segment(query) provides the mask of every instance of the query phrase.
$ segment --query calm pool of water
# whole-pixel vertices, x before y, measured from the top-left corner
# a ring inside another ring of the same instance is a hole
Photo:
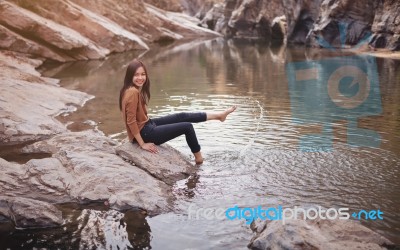
[[[270,48],[254,42],[214,40],[194,42],[174,47],[155,48],[141,55],[137,52],[114,55],[103,61],[79,62],[45,67],[44,75],[61,79],[61,86],[79,90],[97,96],[76,112],[59,118],[75,131],[95,127],[117,140],[126,137],[117,102],[127,64],[138,55],[145,62],[151,81],[152,96],[149,107],[150,116],[154,117],[181,111],[219,111],[236,104],[239,108],[223,123],[214,121],[195,125],[206,162],[199,168],[198,175],[176,183],[176,212],[140,219],[146,226],[127,230],[130,244],[139,248],[146,246],[156,249],[181,249],[185,248],[206,249],[214,248],[245,249],[253,234],[243,220],[231,221],[219,218],[212,219],[204,217],[201,209],[226,209],[236,204],[243,207],[274,206],[294,207],[299,206],[347,207],[351,211],[379,209],[384,212],[384,220],[366,221],[362,219],[363,224],[400,244],[400,97],[400,61],[298,48]],[[191,154],[183,137],[170,142],[189,158]],[[130,215],[123,219],[127,225],[134,225],[137,217]],[[74,229],[70,233],[69,239],[86,239]],[[143,242],[143,234],[148,236]]]

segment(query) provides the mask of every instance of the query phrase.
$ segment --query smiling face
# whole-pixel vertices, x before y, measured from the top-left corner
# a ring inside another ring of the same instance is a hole
[[[141,87],[145,84],[147,77],[147,75],[145,69],[143,67],[139,67],[136,71],[133,77],[132,81],[134,85],[140,88]]]

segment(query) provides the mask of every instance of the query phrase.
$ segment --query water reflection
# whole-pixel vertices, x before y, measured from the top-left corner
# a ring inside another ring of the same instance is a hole
[[[80,205],[79,204],[63,204],[58,206],[62,211],[65,222],[63,226],[55,228],[43,229],[37,229],[15,230],[10,223],[2,223],[0,229],[0,240],[3,249],[39,249],[43,248],[52,249],[150,249],[150,228],[146,220],[146,216],[142,211],[136,210],[130,210],[123,213],[113,210],[108,210],[108,207],[98,204]]]
[[[216,40],[195,42],[177,47],[154,48],[140,57],[147,65],[152,83],[152,98],[148,109],[152,117],[180,111],[209,110],[222,110],[231,105],[238,105],[238,109],[225,123],[213,122],[195,125],[206,161],[195,176],[177,183],[175,189],[177,211],[171,214],[149,217],[143,229],[143,242],[154,247],[194,247],[200,249],[220,248],[243,249],[251,237],[251,231],[241,222],[194,220],[188,219],[187,210],[191,203],[200,208],[215,207],[225,208],[236,203],[246,206],[275,206],[279,204],[286,206],[340,206],[352,209],[379,209],[385,213],[384,221],[362,222],[398,243],[400,233],[398,211],[400,204],[400,102],[400,61],[388,59],[375,59],[379,85],[371,83],[370,107],[360,106],[358,111],[343,112],[333,105],[328,93],[326,82],[311,82],[312,86],[292,84],[289,73],[291,69],[297,69],[298,63],[315,66],[326,79],[333,72],[324,62],[331,61],[338,67],[347,63],[360,65],[364,72],[373,71],[367,57],[351,55],[347,53],[298,48],[268,47],[256,42]],[[63,87],[81,90],[96,96],[85,107],[70,115],[59,119],[70,124],[69,128],[75,130],[96,127],[117,139],[126,137],[117,102],[127,63],[139,54],[134,52],[110,56],[107,60],[73,63],[59,67],[47,66],[46,75],[62,79]],[[316,134],[328,136],[330,151],[302,152],[298,146],[314,138],[303,136]],[[365,148],[365,140],[372,142],[364,131],[375,131],[379,136],[380,144]],[[170,143],[189,157],[191,154],[183,137]],[[348,97],[354,95],[358,89],[342,87],[341,91]],[[348,142],[354,140],[359,147],[349,147]],[[344,86],[350,87],[350,80],[345,79]],[[130,238],[131,246],[136,238]],[[127,221],[126,228],[133,222]],[[151,236],[146,236],[150,230],[151,226]]]

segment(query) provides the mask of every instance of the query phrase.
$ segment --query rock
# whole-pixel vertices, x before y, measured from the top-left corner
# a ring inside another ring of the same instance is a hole
[[[194,16],[199,19],[202,20],[209,11],[217,5],[223,4],[223,3],[227,1],[221,0],[181,0],[181,5],[185,12],[192,16]]]
[[[216,4],[206,13],[204,17],[201,21],[201,26],[220,33],[225,33],[226,24],[225,19],[224,13],[225,11],[225,5],[221,3],[217,3],[219,4]]]
[[[354,46],[364,39],[370,34],[371,26],[373,22],[375,13],[375,9],[377,5],[376,1],[372,0],[364,1],[356,1],[338,0],[332,1],[328,0],[324,0],[321,4],[319,16],[318,20],[315,24],[308,37],[309,43],[315,46],[321,45],[318,39],[323,38],[331,47],[340,48],[346,45]]]
[[[26,198],[20,197],[10,197],[1,195],[0,198],[0,215],[12,220],[16,228],[39,228],[59,226],[63,223],[62,212],[58,210],[55,206],[48,203],[33,199]]]
[[[271,26],[271,39],[276,43],[282,44],[286,42],[286,18],[283,14],[283,16],[280,16],[273,19]]]
[[[134,144],[127,142],[116,148],[116,153],[123,158],[133,162],[138,167],[149,173],[152,176],[170,185],[172,185],[178,180],[186,178],[191,174],[195,172],[196,168],[182,157],[182,155],[178,151],[166,144],[158,146],[159,152],[158,154],[151,153],[140,148],[137,143]]]
[[[291,0],[282,1],[284,15],[286,16],[287,26],[287,42],[291,44],[305,44],[307,36],[312,28],[314,24],[317,20],[320,12],[320,5],[323,0],[303,0],[299,1]]]
[[[145,0],[143,1],[154,6],[160,9],[173,12],[182,12],[183,8],[179,0]]]
[[[162,21],[163,25],[163,34],[166,35],[170,32],[174,33],[185,34],[186,32],[186,37],[194,36],[188,33],[196,34],[196,37],[202,36],[209,37],[214,37],[221,36],[220,34],[211,30],[204,28],[200,26],[200,21],[198,19],[182,13],[178,13],[166,11],[160,9],[148,4],[145,4],[147,11],[157,18]]]
[[[146,4],[142,1],[122,1],[109,0],[99,1],[94,4],[84,0],[60,0],[55,4],[46,0],[39,0],[34,2],[27,0],[9,0],[0,2],[0,48],[63,62],[75,60],[100,59],[114,52],[121,52],[134,49],[149,50],[148,43],[157,42],[171,42],[188,37],[199,36],[217,36],[220,34],[198,26],[200,20],[180,12],[182,8],[179,1],[156,1],[148,0]]]
[[[238,1],[236,3],[237,8],[233,11],[228,23],[228,30],[227,32],[235,37],[244,38],[260,38],[269,39],[271,34],[270,26],[271,22],[271,18],[268,18],[267,11],[272,4],[273,3],[263,1],[251,0],[244,0]]]
[[[264,221],[256,223],[252,227],[256,234],[251,241],[248,247],[255,250],[268,249],[385,249],[390,246],[395,247],[392,242],[355,221],[351,220],[297,220],[286,220],[284,224],[278,220],[268,222]]]
[[[391,50],[400,50],[400,1],[387,1],[380,1],[378,7],[375,12],[375,16],[372,27],[372,31],[374,34],[370,42],[370,45],[376,48],[387,48]]]
[[[72,29],[81,35],[89,39],[101,47],[109,49],[109,53],[116,52],[121,52],[127,50],[138,49],[147,50],[149,48],[142,39],[137,36],[106,17],[102,15],[82,7],[70,1],[58,1],[57,5],[45,0],[39,0],[34,2],[26,0],[20,0],[15,2],[27,10],[29,10],[42,17]],[[62,13],[62,15],[56,14],[54,13]]]
[[[12,53],[0,52],[0,66],[2,73],[0,76],[0,90],[1,94],[0,101],[0,139],[3,145],[14,144],[46,138],[52,135],[66,131],[65,126],[54,118],[61,113],[75,110],[77,106],[81,106],[93,96],[81,92],[62,88],[57,85],[58,80],[41,77],[39,73],[35,71],[35,66],[40,65],[42,61],[18,58],[20,57]]]
[[[23,148],[23,153],[50,153],[53,157],[40,159],[33,159],[24,164],[11,163],[0,158],[0,189],[3,202],[0,209],[0,215],[15,219],[9,214],[13,206],[9,204],[18,204],[18,213],[17,223],[22,227],[33,227],[48,226],[55,221],[55,225],[60,225],[52,214],[57,214],[57,210],[50,205],[55,203],[104,201],[112,208],[119,210],[137,208],[145,210],[152,214],[171,210],[173,198],[172,187],[175,181],[185,178],[196,170],[174,149],[165,145],[160,147],[160,154],[154,155],[143,151],[136,155],[139,151],[130,144],[125,144],[117,148],[118,153],[129,160],[129,163],[116,154],[117,143],[100,132],[88,131],[63,133],[55,136],[50,139],[34,143]],[[51,218],[50,223],[41,218]],[[29,210],[24,218],[24,209]],[[19,197],[23,200],[14,200]],[[44,211],[39,211],[42,206]]]
[[[50,193],[65,197],[71,201],[108,201],[111,207],[116,209],[139,208],[152,212],[169,211],[171,207],[169,203],[173,198],[171,191],[171,186],[167,185],[168,180],[156,179],[146,171],[126,162],[115,153],[116,142],[106,137],[101,132],[90,131],[72,132],[54,136],[50,139],[32,144],[23,149],[23,153],[51,153],[54,157],[40,160],[32,160],[27,163],[29,178],[29,185],[41,190],[45,193]],[[162,162],[159,157],[158,162]]]
[[[102,58],[109,54],[109,50],[98,46],[88,39],[76,31],[67,27],[54,22],[22,8],[10,2],[2,1],[0,4],[0,24],[10,30],[27,39],[34,41],[40,45],[43,45],[47,47],[52,51],[59,55],[66,61],[73,60],[96,59]],[[58,58],[51,58],[57,61]],[[16,50],[19,52],[24,52],[22,51]]]

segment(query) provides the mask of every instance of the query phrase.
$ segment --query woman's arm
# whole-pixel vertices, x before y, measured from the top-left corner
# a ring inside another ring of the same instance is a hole
[[[155,144],[153,143],[145,143],[142,138],[140,134],[141,133],[136,133],[138,134],[134,134],[134,136],[140,147],[143,149],[153,153],[158,153],[158,150]]]
[[[126,96],[127,100],[125,108],[126,112],[126,121],[128,125],[128,126],[137,142],[142,149],[149,151],[153,153],[158,153],[158,150],[155,144],[151,143],[145,143],[141,137],[137,122],[137,111],[139,99],[139,91],[135,89],[130,89]]]

